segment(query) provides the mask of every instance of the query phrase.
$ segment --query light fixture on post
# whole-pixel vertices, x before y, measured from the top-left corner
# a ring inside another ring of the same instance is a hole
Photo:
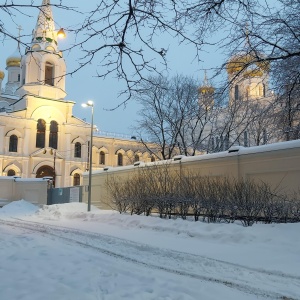
[[[57,33],[57,37],[60,38],[66,38],[66,34],[63,28],[60,28],[58,32]]]
[[[91,107],[91,128],[90,137],[89,156],[89,180],[88,187],[89,185],[88,192],[88,211],[92,210],[91,209],[91,201],[92,183],[92,152],[93,134],[93,124],[94,106],[93,101],[90,100],[85,103],[82,104],[82,107]]]
[[[50,154],[53,155],[53,177],[52,181],[53,187],[55,187],[56,177],[56,151],[53,147],[52,149],[51,147]]]

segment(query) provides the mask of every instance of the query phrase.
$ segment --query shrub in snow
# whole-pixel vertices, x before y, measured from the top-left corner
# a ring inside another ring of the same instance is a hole
[[[193,216],[195,221],[201,220],[207,222],[234,222],[238,220],[245,226],[250,226],[257,222],[271,223],[276,222],[300,222],[300,208],[299,193],[295,195],[292,199],[279,193],[264,182],[259,182],[248,179],[238,180],[232,178],[220,177],[203,177],[199,174],[190,172],[171,171],[168,164],[161,166],[154,166],[138,169],[136,173],[126,179],[114,176],[108,177],[106,182],[109,192],[113,199],[112,208],[117,210],[121,213],[128,212],[131,214],[142,214],[149,215],[152,213],[158,213],[161,218],[165,218],[180,217],[185,220],[189,216]]]

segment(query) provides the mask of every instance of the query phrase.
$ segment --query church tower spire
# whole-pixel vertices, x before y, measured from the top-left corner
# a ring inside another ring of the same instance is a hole
[[[50,4],[50,0],[43,0],[37,20],[36,26],[33,31],[31,45],[26,50],[26,52],[21,61],[21,86],[19,90],[19,95],[23,96],[27,94],[31,94],[50,99],[62,99],[66,96],[65,89],[65,84],[66,66],[62,52],[58,50],[57,34],[52,9]]]
[[[52,10],[50,3],[50,0],[43,0],[43,2],[40,8],[40,12],[37,21],[35,29],[33,31],[32,43],[38,43],[42,46],[41,47],[46,43],[47,45],[51,44],[55,50],[55,51],[59,50],[57,48],[57,33],[55,29],[55,25]]]

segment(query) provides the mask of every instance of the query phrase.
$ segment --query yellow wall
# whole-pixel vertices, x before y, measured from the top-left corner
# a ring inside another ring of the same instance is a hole
[[[300,191],[300,140],[285,142],[261,146],[247,148],[241,147],[235,147],[239,151],[229,153],[229,151],[212,154],[201,155],[192,157],[182,157],[181,160],[164,161],[153,163],[141,164],[138,166],[132,166],[113,168],[108,168],[108,170],[94,171],[92,178],[92,204],[103,209],[108,209],[111,200],[105,183],[108,176],[114,176],[120,179],[127,178],[140,168],[156,165],[170,163],[170,168],[178,172],[183,171],[187,171],[199,174],[199,176],[214,176],[212,177],[225,176],[232,177],[237,179],[250,178],[267,183],[279,191],[291,195],[296,191]],[[83,178],[83,184],[88,186],[88,173],[84,173]],[[86,203],[88,194],[87,189],[83,189],[83,198]]]

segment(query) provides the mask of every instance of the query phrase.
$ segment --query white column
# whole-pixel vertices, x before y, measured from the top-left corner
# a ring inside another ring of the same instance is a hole
[[[24,139],[22,140],[23,144],[22,151],[23,149],[23,156],[27,157],[29,154],[29,146],[31,133],[31,129],[27,127],[25,127],[24,130]],[[33,131],[33,138],[34,148],[36,143],[35,139],[36,135],[36,131]]]

